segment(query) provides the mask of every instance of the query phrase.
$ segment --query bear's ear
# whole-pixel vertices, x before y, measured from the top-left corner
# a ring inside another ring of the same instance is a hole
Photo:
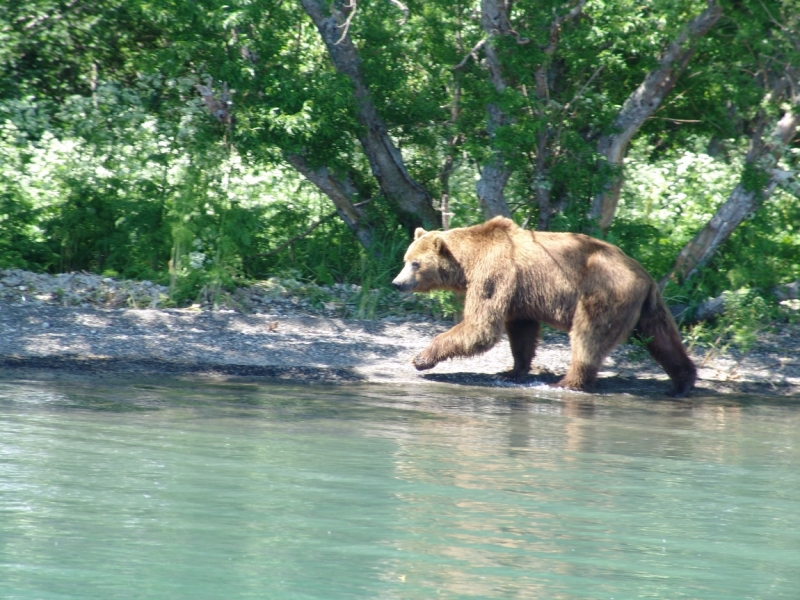
[[[423,228],[419,227],[417,229],[416,227],[414,239],[418,239],[426,233],[427,233]]]
[[[433,241],[433,245],[435,252],[439,253],[443,253],[447,251],[444,240],[441,236],[436,236]]]

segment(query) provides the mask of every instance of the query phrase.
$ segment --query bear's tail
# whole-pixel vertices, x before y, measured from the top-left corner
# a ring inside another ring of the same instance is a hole
[[[694,386],[696,379],[696,367],[689,357],[683,344],[676,324],[659,291],[656,283],[652,282],[648,295],[642,307],[639,320],[634,331],[646,344],[647,349],[656,361],[665,371],[669,376],[673,385],[672,395],[676,397],[685,397]]]

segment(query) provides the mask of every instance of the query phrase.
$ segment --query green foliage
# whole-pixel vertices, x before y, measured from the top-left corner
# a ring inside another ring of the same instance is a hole
[[[429,294],[438,306],[439,314],[440,318],[450,319],[457,322],[463,314],[463,310],[464,298],[452,292],[439,290]]]
[[[402,266],[402,257],[409,242],[407,235],[397,224],[392,225],[392,217],[373,206],[367,215],[374,221],[383,220],[382,234],[370,254],[358,244],[341,221],[330,219],[310,234],[300,237],[278,252],[263,256],[255,256],[247,262],[246,273],[249,277],[262,278],[274,273],[304,281],[327,285],[348,283],[360,285],[356,304],[348,310],[348,316],[359,318],[370,318],[380,314],[392,314],[385,303],[394,296],[388,285]],[[285,203],[276,203],[263,230],[256,233],[256,245],[263,254],[302,234],[307,228],[307,220]],[[308,186],[301,186],[309,192]]]
[[[218,302],[242,280],[285,276],[302,283],[360,285],[357,297],[343,309],[350,317],[389,314],[397,297],[385,288],[397,270],[410,235],[380,192],[359,140],[366,134],[357,117],[358,102],[350,78],[336,71],[317,30],[297,3],[202,0],[198,2],[117,0],[78,3],[33,0],[0,5],[0,266],[52,271],[85,270],[170,283],[173,302],[182,304],[202,298]],[[533,226],[541,214],[537,192],[547,191],[551,204],[550,230],[587,231],[589,203],[616,172],[597,159],[597,139],[610,132],[621,105],[658,63],[659,54],[689,20],[707,7],[705,0],[611,0],[587,3],[581,18],[562,22],[553,53],[545,51],[554,38],[553,17],[564,17],[575,4],[556,0],[519,0],[510,5],[514,35],[492,37],[507,86],[500,93],[491,82],[483,50],[469,53],[485,36],[476,3],[457,0],[410,0],[408,21],[392,2],[361,2],[349,29],[371,100],[400,151],[409,176],[435,198],[447,190],[454,227],[481,221],[474,185],[487,158],[498,150],[513,173],[504,194],[516,221]],[[763,82],[779,79],[778,65],[797,64],[797,0],[724,0],[725,18],[701,40],[674,90],[633,141],[624,169],[625,181],[617,217],[606,235],[658,278],[670,270],[680,249],[704,226],[737,184],[761,190],[769,174],[762,165],[745,165],[748,139],[761,119],[774,119],[785,109],[768,94]],[[726,290],[750,289],[766,302],[774,284],[800,279],[800,207],[796,191],[789,185],[775,193],[720,249],[713,262],[685,287],[669,284],[667,295],[695,304]],[[378,244],[367,253],[333,211],[330,201],[284,162],[292,153],[302,153],[310,165],[350,181]],[[207,85],[219,99],[224,84],[230,92],[232,123],[218,123],[203,104],[196,86]],[[458,315],[458,300],[446,294],[435,297],[433,311],[448,317]],[[509,118],[488,138],[487,105],[497,104]],[[778,166],[796,174],[799,153],[795,140]],[[749,317],[739,315],[724,326],[745,331]],[[445,157],[452,159],[454,171],[441,178]]]
[[[758,290],[765,297],[769,297],[772,288],[781,283],[794,281],[800,278],[800,235],[795,231],[797,220],[800,216],[800,207],[796,198],[779,192],[751,219],[742,224],[719,250],[712,265],[702,270],[686,292],[699,301],[715,296],[726,290],[738,290],[744,288]]]
[[[759,291],[744,288],[735,292],[726,292],[724,296],[725,312],[712,322],[700,323],[690,327],[684,336],[690,349],[696,346],[704,347],[713,353],[725,352],[733,346],[743,353],[748,352],[756,343],[758,334],[768,328],[778,315],[778,309]]]
[[[635,144],[628,161],[628,175],[623,190],[621,208],[606,237],[644,265],[657,280],[670,270],[679,251],[709,220],[741,178],[743,152],[732,150],[729,156],[722,155],[712,156],[705,151],[710,144],[708,139],[693,138],[692,149],[680,153],[669,151],[653,159],[651,149],[641,144]],[[800,232],[796,229],[800,218],[800,201],[792,194],[778,189],[751,219],[744,222],[718,251],[712,264],[701,270],[688,285],[680,286],[670,283],[665,292],[668,297],[680,298],[682,302],[698,304],[727,290],[758,289],[766,297],[775,285],[800,278]]]
[[[741,184],[746,191],[761,193],[761,192],[768,182],[770,178],[770,174],[758,166],[751,163],[747,163],[742,170],[741,179]]]
[[[26,269],[37,268],[41,264],[47,264],[52,258],[35,241],[37,237],[36,225],[38,218],[31,202],[19,199],[19,194],[15,193],[14,186],[15,182],[6,180],[0,176],[0,268],[22,268]]]

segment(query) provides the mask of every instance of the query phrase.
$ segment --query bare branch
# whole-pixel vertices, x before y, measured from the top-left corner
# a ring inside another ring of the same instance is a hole
[[[409,16],[409,11],[408,7],[398,0],[390,0],[391,4],[392,4],[401,10],[404,14],[404,16],[398,23],[399,26],[403,26],[408,20]]]
[[[569,102],[565,104],[562,110],[562,113],[566,113],[570,107],[578,101],[582,96],[597,76],[601,73],[604,68],[604,65],[601,65],[595,70],[583,86]]]
[[[344,8],[351,9],[348,12],[345,22],[341,25],[336,26],[343,29],[342,34],[338,41],[335,42],[335,45],[339,45],[346,37],[348,34],[349,30],[352,20],[355,15],[357,9],[357,5],[356,0],[351,0],[350,5],[344,5]]]
[[[650,119],[663,120],[678,124],[683,123],[701,123],[703,120],[695,119],[680,119],[665,117],[650,117]]]
[[[787,27],[774,18],[770,11],[764,4],[762,0],[759,0],[759,4],[760,4],[770,20],[775,25],[782,30],[787,31]]]
[[[524,45],[530,43],[530,38],[524,37],[522,37],[519,33],[512,29],[513,30],[509,30],[509,34],[510,33],[516,37],[516,42],[520,45]]]
[[[478,59],[477,52],[487,41],[487,38],[483,38],[468,52],[460,63],[452,68],[452,70],[457,70],[463,68],[471,56],[477,63]]]

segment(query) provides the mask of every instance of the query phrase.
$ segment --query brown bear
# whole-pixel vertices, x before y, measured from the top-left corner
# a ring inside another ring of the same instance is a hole
[[[441,232],[418,229],[404,257],[405,266],[392,283],[400,291],[425,292],[442,289],[466,293],[463,320],[448,331],[435,337],[426,349],[412,360],[418,370],[429,369],[448,358],[473,356],[492,348],[500,338],[504,327],[509,339],[514,362],[513,369],[500,375],[510,379],[521,379],[529,372],[535,351],[541,323],[569,332],[572,354],[571,366],[556,386],[577,390],[590,390],[595,382],[600,365],[614,347],[634,333],[645,342],[647,349],[671,378],[673,396],[683,397],[694,387],[696,370],[683,345],[677,327],[653,280],[640,264],[609,243],[580,234],[525,231],[508,218],[496,217],[483,224]]]

